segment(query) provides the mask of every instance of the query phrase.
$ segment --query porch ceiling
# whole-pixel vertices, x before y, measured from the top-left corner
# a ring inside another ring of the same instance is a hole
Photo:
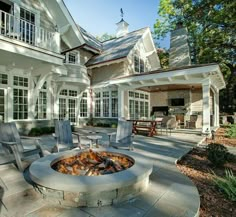
[[[222,74],[218,65],[216,64],[210,64],[206,65],[202,65],[186,66],[184,67],[165,70],[160,70],[127,76],[113,79],[108,82],[106,82],[106,86],[112,85],[116,85],[120,88],[124,90],[137,89],[144,88],[154,90],[154,87],[164,87],[168,89],[181,88],[199,88],[203,83],[208,82],[217,90],[223,89],[225,86],[225,82]]]

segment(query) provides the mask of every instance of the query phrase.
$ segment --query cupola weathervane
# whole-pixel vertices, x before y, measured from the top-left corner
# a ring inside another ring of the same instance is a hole
[[[120,9],[121,15],[122,20],[124,16],[124,14],[123,9],[122,8]]]

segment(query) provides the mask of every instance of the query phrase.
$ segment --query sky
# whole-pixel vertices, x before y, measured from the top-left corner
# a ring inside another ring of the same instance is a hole
[[[76,22],[90,33],[95,36],[100,36],[105,33],[107,33],[111,35],[115,35],[116,29],[116,25],[121,19],[121,15],[120,10],[122,7],[124,14],[124,19],[129,25],[129,32],[145,27],[150,27],[151,31],[153,31],[153,26],[155,22],[158,17],[157,13],[159,4],[159,0],[95,0],[64,0],[65,3],[71,14]],[[162,41],[160,41],[161,48],[169,48],[169,36]]]

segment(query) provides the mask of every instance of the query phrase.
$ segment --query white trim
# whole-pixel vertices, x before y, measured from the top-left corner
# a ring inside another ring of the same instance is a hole
[[[129,88],[136,88],[144,86],[142,85],[137,85],[137,82],[142,81],[150,81],[151,83],[146,82],[145,86],[155,86],[161,84],[172,84],[170,83],[179,84],[186,84],[203,83],[205,79],[210,79],[217,89],[221,89],[225,87],[225,82],[223,78],[223,76],[219,69],[219,65],[210,65],[206,66],[201,66],[193,68],[182,69],[170,71],[162,72],[158,73],[146,74],[145,73],[137,76],[129,76],[111,80],[107,81],[108,85],[112,85],[114,84],[119,85],[130,83],[135,85]],[[216,78],[220,77],[220,83],[216,83],[215,80],[215,75],[220,75]],[[207,73],[208,74],[208,78],[203,79],[202,75]],[[183,76],[187,74],[191,79],[187,80]],[[169,82],[168,78],[172,78],[173,82]],[[155,79],[158,83],[152,81]],[[178,80],[174,80],[177,76]]]

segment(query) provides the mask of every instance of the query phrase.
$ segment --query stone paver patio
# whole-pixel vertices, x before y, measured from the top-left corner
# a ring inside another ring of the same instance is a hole
[[[172,136],[160,135],[152,138],[138,135],[134,139],[135,151],[148,158],[153,162],[153,172],[150,177],[150,185],[147,191],[138,197],[124,203],[118,205],[95,208],[68,208],[55,205],[51,205],[41,198],[34,190],[32,186],[25,181],[23,175],[16,170],[14,166],[10,165],[4,166],[0,166],[0,185],[5,190],[0,195],[3,201],[3,204],[0,203],[0,210],[1,216],[7,217],[12,216],[20,217],[24,216],[31,217],[42,217],[46,216],[55,217],[68,217],[72,216],[89,217],[121,217],[125,216],[134,217],[154,217],[158,216],[163,217],[169,216],[178,217],[189,217],[198,216],[198,211],[200,204],[200,200],[198,192],[196,188],[188,178],[179,172],[175,165],[176,160],[181,157],[201,141],[204,138],[196,134],[176,133],[172,133]],[[55,142],[52,136],[42,136],[43,145],[48,148],[53,146]],[[104,133],[104,139],[107,139]]]

